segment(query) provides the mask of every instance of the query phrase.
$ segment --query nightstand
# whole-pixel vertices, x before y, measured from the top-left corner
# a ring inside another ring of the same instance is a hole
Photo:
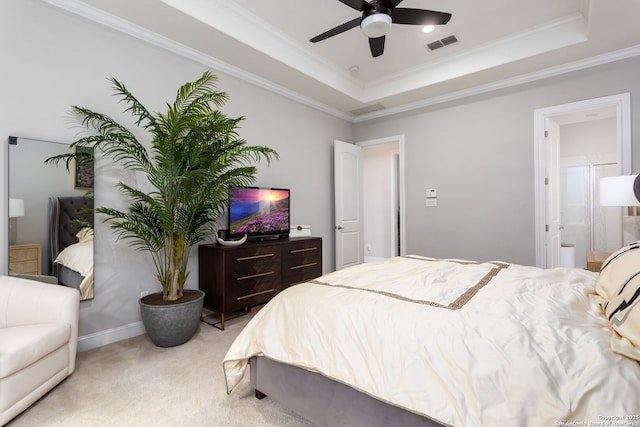
[[[18,274],[24,274],[41,275],[41,245],[34,243],[27,244],[11,245],[9,247],[9,273]]]
[[[594,272],[600,272],[603,263],[611,254],[611,252],[587,252],[587,270]]]

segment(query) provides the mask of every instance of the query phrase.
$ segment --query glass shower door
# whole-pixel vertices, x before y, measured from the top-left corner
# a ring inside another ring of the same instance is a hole
[[[621,208],[609,207],[600,207],[599,202],[599,181],[602,177],[618,175],[617,164],[613,163],[597,164],[562,167],[561,172],[561,229],[562,243],[575,245],[575,268],[586,268],[586,254],[590,251],[612,252],[621,246],[622,240],[622,213]]]
[[[593,215],[592,238],[591,251],[612,252],[618,249],[622,246],[622,217],[624,207],[599,206],[599,186],[600,178],[618,175],[618,171],[617,164],[598,164],[592,166],[594,179],[595,183],[594,190],[595,203],[593,205]]]

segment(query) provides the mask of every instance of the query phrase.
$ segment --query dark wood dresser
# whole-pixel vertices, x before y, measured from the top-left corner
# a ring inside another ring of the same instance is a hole
[[[322,275],[322,239],[318,237],[295,237],[285,239],[256,242],[248,242],[236,247],[216,244],[199,245],[199,289],[205,292],[204,307],[220,314],[220,322],[210,323],[203,319],[207,323],[224,330],[225,315],[242,311],[247,312],[248,308],[264,304],[285,288],[318,277]]]

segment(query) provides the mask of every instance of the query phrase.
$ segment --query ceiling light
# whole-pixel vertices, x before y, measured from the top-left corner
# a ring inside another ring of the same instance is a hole
[[[375,13],[366,17],[362,20],[360,25],[363,32],[367,37],[372,38],[378,38],[383,36],[387,33],[391,26],[392,22],[391,16],[385,13]]]
[[[422,28],[422,32],[425,33],[429,33],[435,30],[435,26],[433,25],[426,25]]]

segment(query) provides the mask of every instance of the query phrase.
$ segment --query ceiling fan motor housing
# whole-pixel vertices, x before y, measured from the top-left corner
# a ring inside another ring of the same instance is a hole
[[[389,30],[392,23],[391,10],[388,8],[381,5],[375,8],[364,9],[360,25],[363,32],[368,38],[376,38],[384,36]]]

